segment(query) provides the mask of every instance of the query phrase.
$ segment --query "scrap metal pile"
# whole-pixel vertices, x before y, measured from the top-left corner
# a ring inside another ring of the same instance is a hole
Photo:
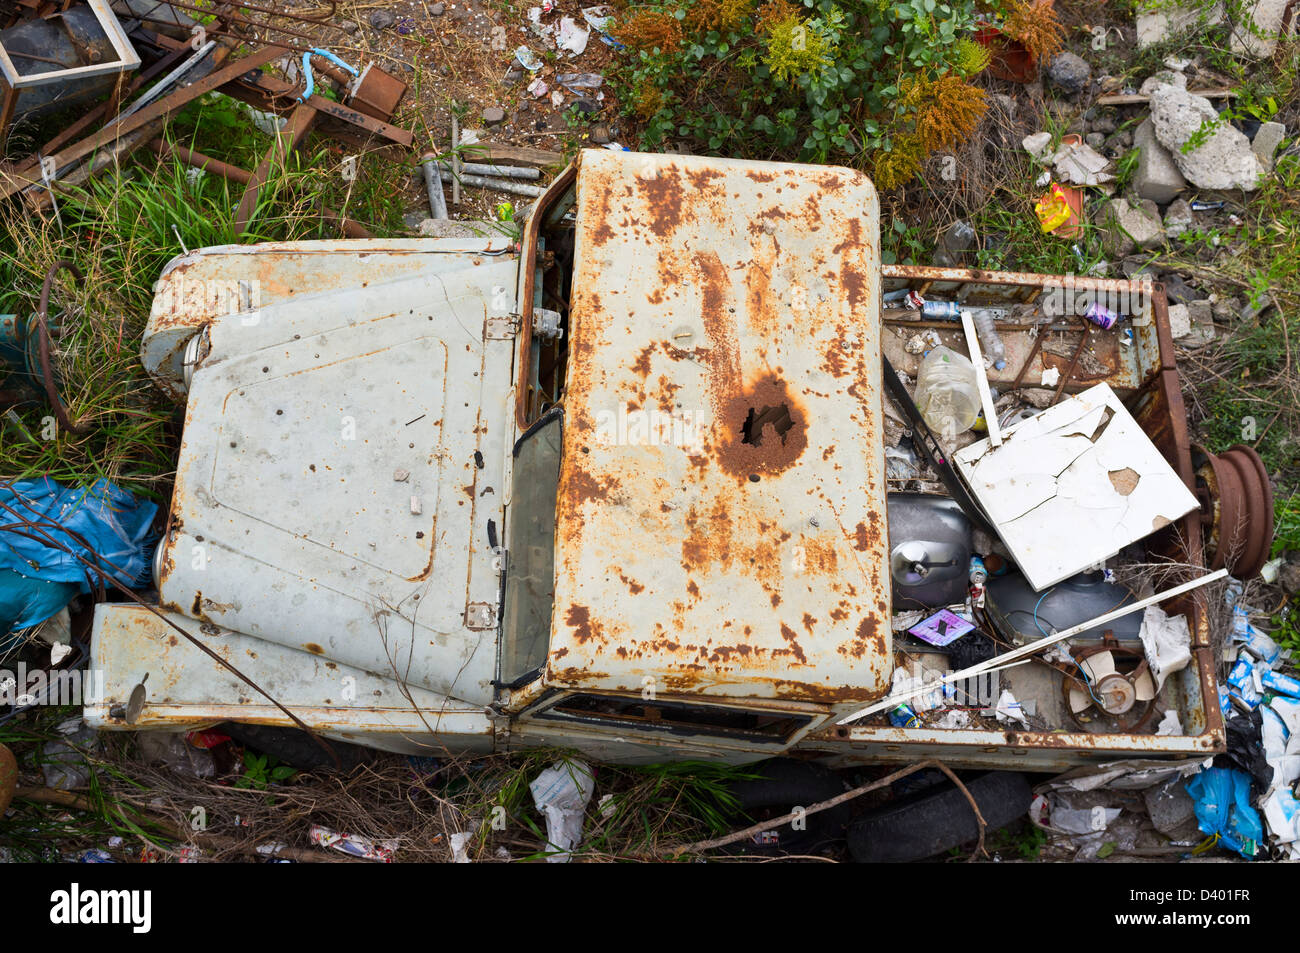
[[[271,172],[314,128],[354,145],[375,141],[410,149],[413,133],[390,122],[408,86],[371,62],[356,68],[326,49],[302,41],[264,38],[272,28],[237,11],[219,11],[216,20],[201,24],[186,15],[209,12],[186,4],[133,0],[111,6],[103,0],[40,7],[66,7],[43,11],[21,3],[13,25],[0,32],[0,66],[3,70],[4,112],[0,134],[7,143],[14,123],[108,95],[26,158],[0,165],[0,198],[20,197],[32,211],[56,206],[60,186],[78,183],[144,146],[245,186],[233,218],[238,232],[246,230],[271,180]],[[276,115],[278,129],[264,159],[252,170],[239,169],[159,137],[166,122],[185,106],[209,92],[219,92]],[[274,61],[302,57],[299,83],[279,79],[262,69]],[[320,213],[350,237],[371,237],[364,227],[322,206]],[[334,84],[333,99],[323,95],[325,84]],[[276,34],[295,33],[277,24]]]

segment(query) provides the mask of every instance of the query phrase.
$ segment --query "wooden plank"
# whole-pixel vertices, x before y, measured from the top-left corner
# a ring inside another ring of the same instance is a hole
[[[1150,100],[1150,96],[1139,94],[1114,94],[1098,97],[1095,101],[1094,106],[1113,106],[1147,104]],[[1236,97],[1239,92],[1235,89],[1219,88],[1221,89],[1193,90],[1187,90],[1190,94],[1200,96],[1208,99]]]
[[[265,47],[210,74],[206,77],[146,107],[125,120],[104,129],[54,155],[56,167],[60,168],[92,153],[106,144],[166,116],[204,94],[218,88],[245,73],[273,60],[283,53],[277,48]],[[21,173],[0,173],[0,199],[9,197],[29,186],[42,182],[38,175],[33,178]]]
[[[561,167],[566,164],[564,155],[558,152],[514,145],[487,142],[475,144],[465,148],[467,160],[477,160],[482,158],[498,164],[531,166],[542,168],[554,166]]]

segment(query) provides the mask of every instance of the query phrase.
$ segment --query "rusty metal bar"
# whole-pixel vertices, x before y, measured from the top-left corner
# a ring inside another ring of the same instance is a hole
[[[174,158],[192,167],[204,169],[236,183],[247,185],[252,177],[252,173],[244,169],[210,157],[191,148],[172,145],[159,137],[150,141],[149,146],[155,153],[164,158]]]
[[[411,132],[378,119],[352,108],[314,94],[304,102],[318,111],[408,148],[413,145],[414,137]],[[254,90],[264,95],[279,98],[296,99],[299,94],[298,87],[272,76],[260,72],[255,75],[249,75],[233,85],[235,89]]]
[[[295,151],[317,118],[318,112],[314,107],[304,104],[294,110],[285,126],[278,131],[271,147],[250,178],[236,211],[234,222],[236,232],[243,234],[256,210],[262,187],[268,183],[276,161],[287,162],[288,156]]]
[[[206,93],[216,89],[245,73],[271,61],[278,54],[274,48],[264,48],[228,65],[204,78],[143,109],[117,125],[104,129],[53,156],[56,166],[60,168],[95,151],[111,141],[121,138],[171,113]],[[32,185],[42,185],[42,178],[27,179],[20,173],[0,173],[3,183],[0,187],[0,199],[7,198]]]
[[[252,174],[248,170],[223,162],[191,148],[173,145],[160,138],[156,138],[149,143],[149,147],[161,157],[176,159],[188,165],[209,171],[230,181],[246,185],[252,180]],[[341,215],[329,207],[319,204],[322,219],[338,224],[347,237],[361,239],[373,239],[375,235],[356,221]]]

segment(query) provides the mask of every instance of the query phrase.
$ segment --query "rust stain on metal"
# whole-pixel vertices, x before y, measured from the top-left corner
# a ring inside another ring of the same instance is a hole
[[[769,376],[761,380],[747,390],[729,397],[721,408],[720,415],[726,434],[718,455],[718,461],[724,471],[742,480],[754,475],[780,474],[794,466],[806,448],[808,441],[806,412],[790,391],[786,382]],[[745,433],[746,422],[766,414],[769,419],[763,421],[758,432]]]
[[[639,690],[644,675],[677,693],[854,702],[883,692],[890,664],[887,626],[859,634],[859,621],[888,599],[885,542],[875,511],[883,512],[883,454],[880,444],[878,329],[854,310],[875,305],[877,249],[874,193],[866,179],[848,171],[684,157],[625,157],[591,150],[577,162],[577,231],[556,538],[556,603],[548,678],[558,685],[615,691]],[[662,415],[666,424],[649,438],[634,426],[643,415]],[[607,440],[610,418],[627,416],[626,438]]]

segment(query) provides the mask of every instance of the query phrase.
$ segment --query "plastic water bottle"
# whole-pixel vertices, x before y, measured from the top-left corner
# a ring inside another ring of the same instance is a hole
[[[923,360],[918,373],[914,399],[917,407],[929,428],[948,442],[953,440],[957,434],[970,429],[974,424],[981,409],[981,402],[974,368],[968,358],[946,347],[940,346],[930,351]]]
[[[971,311],[973,321],[981,347],[985,356],[995,369],[1001,370],[1006,367],[1004,344],[996,327],[993,318],[989,313],[982,311]]]

